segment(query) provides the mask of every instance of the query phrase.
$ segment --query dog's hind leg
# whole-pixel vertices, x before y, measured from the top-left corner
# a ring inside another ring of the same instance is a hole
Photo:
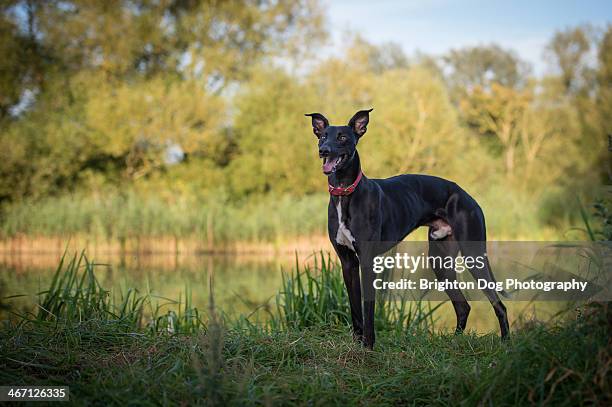
[[[363,342],[363,318],[361,298],[361,288],[359,271],[359,261],[355,252],[345,246],[338,244],[334,245],[341,262],[342,267],[343,277],[348,294],[351,311],[351,318],[353,330],[353,338],[358,341]]]
[[[486,226],[483,212],[477,204],[470,196],[462,198],[458,195],[454,195],[449,201],[447,208],[448,220],[452,227],[453,235],[459,245],[462,257],[471,257],[475,259],[485,259],[482,263],[484,267],[477,266],[470,268],[470,272],[476,281],[483,280],[493,284],[495,281],[486,256]],[[506,308],[493,288],[487,286],[483,291],[493,308],[499,323],[502,338],[507,339],[509,335],[509,326]]]
[[[486,256],[486,241],[460,241],[461,254],[465,257],[471,257],[475,259],[479,257],[484,258],[482,262],[483,267],[478,267],[476,264],[469,270],[475,280],[483,280],[490,284],[488,287],[482,290],[491,304],[499,323],[500,327],[501,337],[506,340],[509,336],[509,325],[506,308],[500,299],[496,290],[490,286],[496,283],[490,268],[489,262]]]
[[[449,281],[451,282],[456,280],[456,271],[451,268],[445,268],[443,259],[449,256],[455,259],[459,251],[459,246],[452,236],[448,236],[441,240],[435,239],[435,231],[430,228],[429,234],[429,248],[428,255],[441,260],[433,260],[432,267],[438,281]],[[456,314],[457,322],[455,334],[461,334],[465,329],[471,308],[461,290],[449,288],[445,290],[452,303]]]

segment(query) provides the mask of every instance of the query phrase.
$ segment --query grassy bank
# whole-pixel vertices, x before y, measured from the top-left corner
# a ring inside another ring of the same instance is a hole
[[[65,243],[67,236],[86,236],[89,242],[129,250],[137,250],[139,244],[146,246],[148,240],[157,240],[160,247],[150,247],[155,250],[175,250],[174,245],[192,242],[192,249],[204,250],[216,247],[222,248],[233,242],[270,242],[298,236],[322,235],[326,232],[327,206],[327,196],[323,194],[300,197],[285,195],[267,197],[242,203],[231,201],[221,193],[205,197],[200,197],[190,194],[163,196],[150,192],[145,196],[135,191],[121,192],[109,191],[108,193],[67,195],[47,198],[39,201],[22,202],[1,208],[0,237],[7,239],[30,237],[57,237]]]
[[[41,255],[53,256],[56,260],[65,250],[74,251],[84,249],[96,258],[143,256],[153,255],[174,257],[179,256],[218,255],[250,255],[269,256],[288,255],[292,257],[296,252],[307,255],[319,250],[333,250],[328,235],[322,232],[314,234],[278,236],[270,240],[231,240],[210,242],[196,236],[186,237],[170,236],[134,236],[123,239],[105,238],[84,234],[48,236],[40,235],[18,235],[11,237],[0,238],[0,254],[20,256]],[[424,228],[422,233],[417,234],[421,240],[426,237]]]
[[[608,404],[612,399],[609,371],[611,362],[610,311],[606,305],[596,304],[580,308],[579,314],[547,324],[531,322],[516,328],[509,343],[502,343],[496,335],[452,335],[435,331],[436,310],[426,304],[385,305],[378,308],[378,342],[374,351],[367,351],[352,341],[347,323],[348,307],[337,264],[323,258],[316,267],[297,270],[287,275],[274,309],[230,320],[211,306],[205,313],[191,307],[189,294],[177,302],[134,290],[111,294],[97,283],[94,264],[75,258],[61,265],[50,288],[39,296],[37,307],[30,313],[12,317],[0,330],[0,382],[8,384],[69,384],[73,404],[149,405],[154,404],[252,405],[261,404],[372,404],[501,405],[548,404],[553,405]]]
[[[46,197],[38,200],[25,200],[0,207],[0,252],[63,252],[69,239],[74,250],[86,248],[89,253],[137,253],[160,252],[185,253],[218,252],[266,252],[293,251],[297,248],[304,248],[303,252],[311,252],[327,246],[327,212],[328,196],[325,192],[297,197],[286,193],[262,195],[239,201],[221,192],[206,195],[165,191],[160,193],[153,189],[142,191],[133,189]],[[474,192],[487,216],[489,240],[562,240],[573,237],[567,234],[572,213],[576,217],[579,211],[568,203],[563,213],[554,215],[555,223],[551,223],[540,213],[538,197],[529,197],[519,194],[509,195],[497,186]],[[426,231],[417,231],[410,236],[415,239],[426,239]],[[580,239],[585,237],[581,234],[574,234]]]
[[[557,405],[606,404],[610,402],[609,364],[610,352],[604,346],[606,338],[601,322],[586,321],[570,326],[551,328],[536,326],[516,332],[510,344],[501,344],[496,336],[463,336],[419,334],[412,336],[401,336],[386,332],[380,335],[376,350],[369,353],[352,342],[347,328],[321,326],[308,329],[268,333],[246,333],[232,329],[214,335],[210,332],[193,335],[138,335],[126,327],[92,322],[73,326],[52,326],[20,329],[11,333],[3,332],[2,369],[0,375],[3,383],[20,384],[70,384],[72,401],[78,404],[223,404],[227,402],[234,404],[365,404],[392,405],[402,404],[471,405],[481,404],[508,405],[543,404]]]

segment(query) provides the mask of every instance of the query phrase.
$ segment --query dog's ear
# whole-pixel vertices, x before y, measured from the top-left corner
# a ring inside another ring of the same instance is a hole
[[[359,137],[363,136],[366,133],[369,120],[369,114],[373,109],[372,107],[371,109],[358,111],[350,120],[348,126],[352,128],[355,134]]]
[[[314,134],[319,138],[320,138],[323,133],[324,130],[329,126],[329,122],[328,121],[322,114],[318,113],[311,113],[309,114],[305,114],[305,116],[307,116],[311,117],[312,121],[312,125]]]

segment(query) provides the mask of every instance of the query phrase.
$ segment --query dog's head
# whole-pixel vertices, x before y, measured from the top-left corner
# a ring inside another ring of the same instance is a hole
[[[356,146],[360,138],[365,134],[369,120],[369,114],[373,109],[359,111],[349,120],[348,125],[342,126],[330,126],[328,120],[320,113],[305,114],[311,117],[312,121],[313,132],[318,139],[319,155],[323,160],[322,169],[325,175],[329,175],[344,168],[349,161],[353,158],[356,150]]]

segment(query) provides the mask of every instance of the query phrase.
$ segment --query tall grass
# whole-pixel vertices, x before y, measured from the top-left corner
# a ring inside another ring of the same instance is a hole
[[[35,313],[26,317],[30,322],[39,323],[49,322],[67,325],[91,322],[115,324],[133,330],[154,333],[193,333],[205,328],[203,316],[191,303],[191,296],[189,288],[186,289],[184,299],[175,301],[155,295],[149,290],[143,293],[137,289],[131,288],[124,292],[112,292],[103,288],[95,275],[96,268],[105,267],[89,260],[83,251],[82,253],[71,257],[63,256],[53,277],[49,288],[39,294],[39,299]]]
[[[277,313],[270,325],[245,331],[240,321],[233,323],[217,316],[212,296],[206,316],[190,306],[188,294],[183,301],[168,301],[147,291],[129,290],[123,294],[106,291],[96,280],[97,265],[82,254],[63,259],[48,290],[40,294],[37,311],[21,316],[21,322],[0,328],[0,382],[21,385],[69,385],[72,403],[102,405],[303,405],[320,404],[343,405],[527,405],[609,405],[612,398],[609,376],[610,359],[610,308],[605,304],[585,308],[576,320],[553,325],[534,323],[517,329],[510,341],[502,343],[496,335],[453,335],[430,332],[436,309],[412,303],[394,305],[386,299],[377,307],[382,329],[373,353],[352,341],[348,332],[348,304],[338,264],[322,253],[314,265],[297,267],[287,274],[277,298]]]
[[[295,267],[290,273],[283,273],[283,280],[281,289],[276,299],[277,312],[271,319],[270,323],[273,327],[287,330],[294,329],[301,329],[318,325],[334,325],[338,326],[350,324],[351,318],[349,300],[342,276],[341,265],[336,261],[332,260],[331,255],[322,252],[314,256],[314,261],[312,265],[307,264],[301,267],[297,259]],[[435,321],[435,312],[442,304],[432,305],[428,302],[422,301],[407,301],[394,299],[384,295],[378,295],[375,319],[377,329],[391,331],[403,334],[419,331],[432,332]]]
[[[0,208],[0,238],[10,238],[22,235],[52,237],[76,235],[86,236],[91,240],[112,240],[120,242],[141,237],[195,238],[206,244],[241,241],[274,242],[298,236],[324,235],[326,231],[327,209],[328,199],[325,193],[297,197],[286,194],[261,195],[240,201],[232,199],[222,192],[202,196],[189,192],[162,195],[152,191],[140,192],[130,189],[122,191],[111,189],[104,192],[54,196],[34,201],[30,200],[13,203]],[[558,224],[554,227],[546,226],[542,219],[547,218],[536,210],[523,210],[544,205],[520,194],[508,195],[507,190],[493,188],[476,194],[487,216],[489,233],[494,239],[518,238],[535,240],[559,238],[566,227]],[[555,219],[565,219],[561,216],[551,216]]]
[[[283,272],[282,285],[277,295],[275,312],[269,313],[265,319],[251,323],[252,317],[239,316],[233,321],[229,321],[217,310],[212,302],[207,314],[192,306],[191,291],[187,286],[183,299],[173,300],[153,294],[149,289],[143,291],[133,288],[118,292],[104,289],[96,276],[96,270],[106,266],[92,261],[82,252],[71,257],[64,255],[61,259],[48,289],[39,293],[35,312],[26,316],[31,322],[49,322],[65,324],[76,324],[91,321],[119,324],[134,330],[152,333],[193,333],[206,329],[206,321],[211,319],[215,321],[232,322],[234,328],[241,329],[248,325],[252,329],[278,332],[320,326],[347,327],[350,323],[350,307],[342,276],[340,264],[323,251],[314,256],[314,263],[301,266],[296,256],[295,268],[289,272]],[[376,313],[377,329],[405,333],[419,331],[433,331],[436,310],[441,304],[433,306],[426,302],[408,302],[379,297]],[[210,293],[215,292],[211,282]]]
[[[130,191],[124,193],[112,192],[104,194],[51,197],[38,201],[14,203],[1,209],[0,236],[5,238],[22,234],[36,236],[66,236],[76,234],[84,234],[92,238],[121,240],[140,236],[151,237],[194,237],[204,242],[243,241],[273,241],[280,238],[325,233],[327,199],[324,195],[309,196],[297,198],[286,195],[263,198],[252,202],[238,203],[228,200],[222,193],[205,199],[189,195],[174,196],[165,198],[151,194],[144,195]]]

